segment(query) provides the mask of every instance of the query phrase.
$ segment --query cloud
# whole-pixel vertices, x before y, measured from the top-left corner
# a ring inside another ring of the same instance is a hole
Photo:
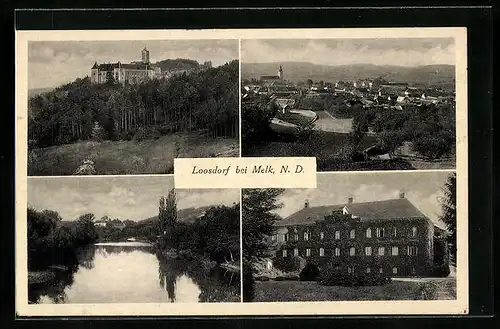
[[[296,61],[327,65],[373,64],[378,65],[391,65],[412,66],[438,64],[455,64],[455,49],[453,39],[448,38],[430,39],[414,38],[416,39],[334,39],[312,40],[243,40],[241,48],[241,61],[251,63]]]
[[[73,220],[85,213],[93,213],[97,219],[106,215],[111,218],[138,220],[149,218],[158,215],[159,198],[167,195],[169,190],[173,187],[173,180],[172,176],[131,177],[125,176],[123,177],[88,177],[30,178],[28,182],[28,203],[36,209],[41,210],[48,209],[58,211],[64,220]],[[177,190],[178,209],[215,205],[231,205],[240,201],[240,189],[188,190]]]
[[[195,60],[199,62],[212,61],[214,67],[239,58],[238,40],[177,40],[137,41],[36,41],[28,43],[28,88],[39,88],[54,87],[89,75],[90,69],[94,62],[113,62],[120,61],[124,63],[139,60],[141,50],[146,46],[150,52],[150,57],[153,62],[171,58],[183,58]]]

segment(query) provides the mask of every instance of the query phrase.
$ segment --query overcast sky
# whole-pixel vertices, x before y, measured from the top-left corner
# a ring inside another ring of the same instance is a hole
[[[150,52],[150,61],[155,62],[167,59],[183,58],[195,60],[199,62],[212,61],[213,66],[218,66],[239,57],[238,48],[238,40],[170,40],[166,41],[149,40],[145,41],[46,41],[30,42],[28,46],[28,89],[53,87],[70,82],[79,77],[81,78],[90,75],[90,70],[95,61],[100,62],[118,62],[127,63],[141,60],[141,51],[145,46]]]
[[[168,191],[173,187],[173,177],[168,176],[158,177],[153,176],[137,177],[124,177],[68,177],[46,178],[28,178],[28,204],[38,210],[48,209],[58,211],[64,220],[73,220],[85,213],[93,213],[98,220],[105,215],[111,218],[141,220],[158,215],[159,198],[168,195]],[[177,209],[215,205],[226,205],[231,206],[233,202],[240,203],[240,189],[205,189],[195,190],[177,189]]]
[[[399,192],[403,190],[407,199],[438,226],[443,227],[438,218],[441,212],[440,199],[443,195],[441,190],[450,172],[439,171],[427,172],[409,172],[386,173],[326,174],[317,174],[317,189],[288,189],[280,196],[280,200],[283,204],[283,208],[279,209],[278,214],[285,217],[303,208],[305,200],[308,199],[311,207],[326,205],[334,205],[347,203],[349,197],[353,197],[353,202],[364,202],[394,199],[399,197]]]
[[[309,39],[253,40],[241,40],[241,62],[246,63],[281,62],[292,61],[308,62],[316,64],[331,65],[366,64],[413,66],[437,64],[455,64],[455,50],[453,38],[390,38],[388,39]]]

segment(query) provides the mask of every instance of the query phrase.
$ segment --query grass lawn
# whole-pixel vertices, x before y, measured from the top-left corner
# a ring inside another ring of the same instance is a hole
[[[97,142],[85,141],[39,149],[35,149],[30,152],[28,163],[28,175],[36,176],[59,175],[72,175],[77,168],[87,159],[94,161],[96,170],[98,175],[113,174],[166,174],[173,173],[173,166],[174,158],[183,158],[190,157],[194,158],[224,156],[239,156],[238,139],[224,138],[211,138],[197,134],[173,134],[164,136],[156,140],[132,141],[109,141]]]
[[[304,127],[311,123],[313,118],[305,116],[300,114],[294,113],[286,113],[278,112],[275,117],[278,119],[294,124],[301,127]]]
[[[255,302],[288,301],[342,301],[375,300],[416,300],[421,299],[421,295],[422,289],[428,290],[429,282],[395,281],[383,286],[370,286],[354,287],[332,286],[322,286],[316,282],[296,281],[267,281],[263,282],[255,282]],[[439,291],[444,291],[444,293],[438,292],[431,294],[434,299],[448,299],[444,297],[451,299],[456,298],[456,282],[455,278],[441,278],[435,280]]]

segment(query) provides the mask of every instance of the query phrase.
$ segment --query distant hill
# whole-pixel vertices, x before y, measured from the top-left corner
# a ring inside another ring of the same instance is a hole
[[[189,59],[183,59],[179,58],[177,59],[168,59],[160,61],[154,64],[158,66],[164,71],[188,70],[196,69],[199,68],[200,64],[197,61]]]
[[[191,223],[195,221],[195,219],[203,215],[210,208],[216,206],[205,206],[203,207],[192,207],[178,210],[177,214],[177,218],[179,222],[182,222]],[[154,216],[140,221],[138,223],[146,224],[147,223],[154,222],[158,220],[158,216]]]
[[[48,87],[46,88],[37,88],[29,89],[28,92],[28,98],[30,98],[38,95],[44,93],[52,91],[56,88],[54,87]]]
[[[305,62],[257,63],[242,63],[242,79],[257,79],[263,75],[274,75],[281,64],[284,72],[284,78],[293,82],[305,81],[308,79],[315,81],[333,82],[342,80],[349,81],[381,77],[390,82],[407,82],[411,85],[415,85],[454,86],[455,76],[455,67],[452,65],[431,65],[414,67],[396,66],[381,66],[370,64],[343,65],[337,66],[321,65]]]

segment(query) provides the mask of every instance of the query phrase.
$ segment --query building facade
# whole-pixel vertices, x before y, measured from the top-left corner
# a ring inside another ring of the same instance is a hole
[[[92,83],[105,83],[111,80],[115,82],[135,84],[140,83],[155,78],[161,78],[161,68],[158,67],[150,63],[149,52],[145,47],[141,53],[141,62],[123,63],[119,62],[113,63],[107,63],[99,64],[95,62],[91,69],[91,73],[90,77]]]
[[[277,245],[276,257],[300,257],[321,268],[327,264],[347,273],[369,273],[374,272],[383,273],[393,277],[426,276],[432,275],[434,260],[434,224],[401,194],[398,199],[373,202],[354,203],[351,197],[347,204],[332,206],[310,207],[307,200],[303,209],[277,223],[277,233],[271,238]]]

